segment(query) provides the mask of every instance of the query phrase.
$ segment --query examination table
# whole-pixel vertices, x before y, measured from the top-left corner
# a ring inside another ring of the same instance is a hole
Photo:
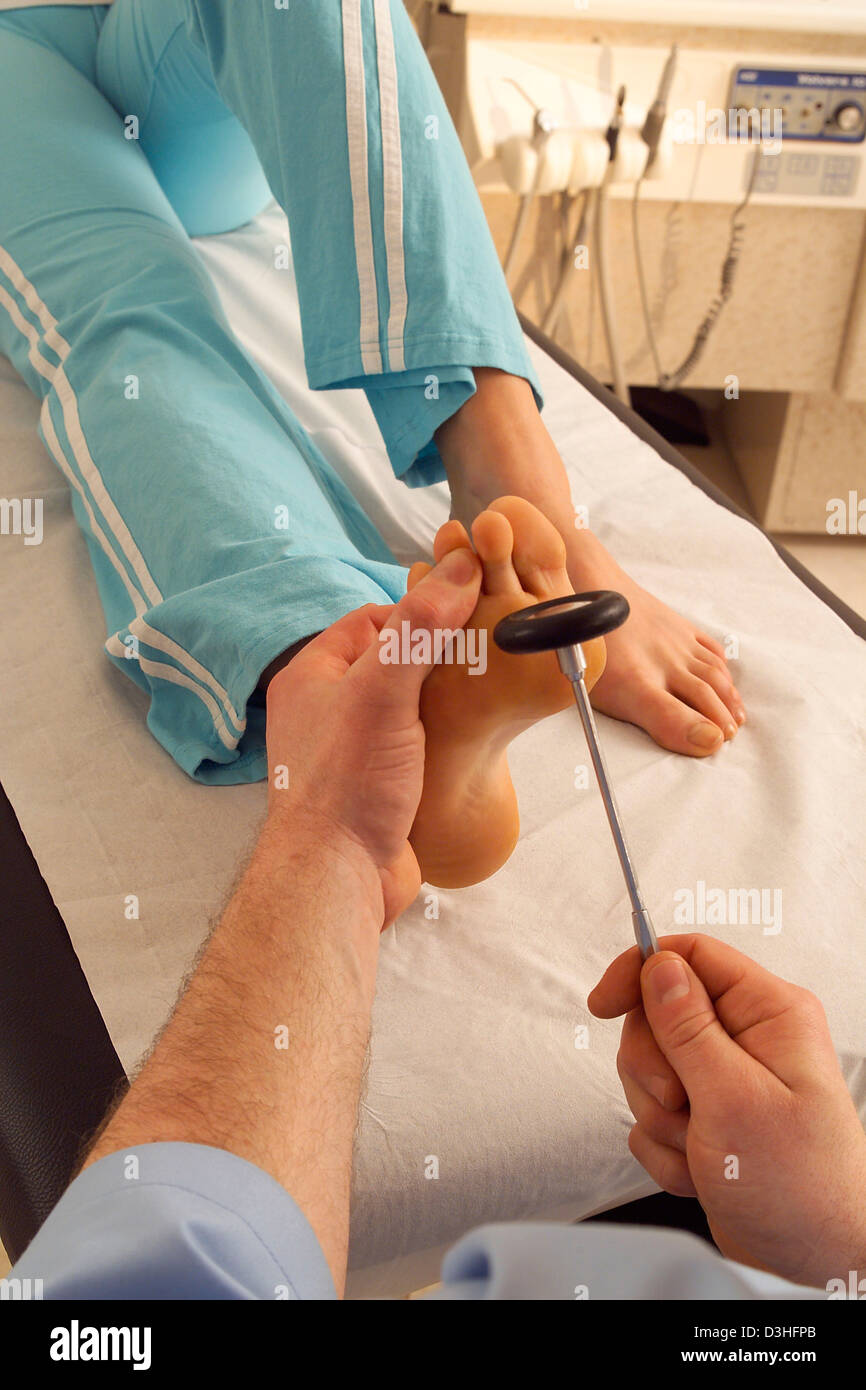
[[[44,542],[30,547],[7,535],[0,543],[0,606],[3,634],[0,726],[0,923],[0,1237],[14,1259],[60,1196],[80,1147],[159,1028],[253,837],[264,806],[264,786],[204,787],[186,779],[145,729],[146,696],[103,656],[104,624],[83,539],[73,518],[66,484],[36,436],[37,402],[0,358],[0,497],[44,497]],[[521,804],[522,835],[513,858],[491,881],[461,892],[428,889],[383,939],[368,1084],[363,1100],[355,1172],[349,1295],[398,1294],[436,1279],[441,1251],[470,1226],[497,1219],[586,1217],[657,1191],[626,1149],[630,1119],[614,1064],[621,1023],[594,1021],[586,1009],[586,993],[631,938],[629,907],[593,777],[577,715],[570,709],[527,732],[512,746],[511,765]],[[726,644],[750,722],[716,758],[696,762],[664,752],[639,730],[601,717],[601,737],[658,934],[691,928],[674,922],[675,906],[692,892],[698,917],[709,890],[764,889],[763,920],[695,923],[820,994],[852,1095],[866,1118],[866,821],[862,786],[866,737],[866,626],[628,410],[526,323],[547,403],[545,417],[569,469],[575,503],[589,507],[589,523],[633,576]],[[393,479],[363,394],[307,391],[293,274],[274,270],[274,247],[288,240],[282,215],[272,207],[241,231],[197,243],[237,332],[356,494],[402,563],[424,556],[449,509],[445,488],[410,490]]]

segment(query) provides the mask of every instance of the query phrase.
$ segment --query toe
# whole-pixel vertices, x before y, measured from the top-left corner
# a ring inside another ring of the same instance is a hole
[[[724,649],[719,642],[702,632],[697,632],[695,635],[698,643],[726,663],[726,655]]]
[[[693,722],[695,711],[718,726],[727,740],[733,738],[737,731],[737,723],[724,701],[704,679],[687,671],[677,673],[676,678],[670,682],[670,692],[691,709]]]
[[[513,535],[513,566],[524,591],[540,599],[559,596],[570,591],[572,587],[567,576],[565,543],[553,523],[528,501],[519,497],[503,497],[491,504],[490,510],[503,516],[509,521]]]
[[[745,712],[742,700],[726,670],[720,670],[718,666],[698,660],[692,663],[690,669],[692,674],[703,680],[712,688],[728,709],[738,725],[745,723]]]
[[[412,590],[426,575],[431,572],[432,566],[425,562],[419,561],[412,565],[408,573],[407,582],[407,592]]]
[[[704,757],[715,752],[722,746],[724,739],[721,729],[715,721],[700,718],[695,709],[664,689],[654,686],[635,692],[639,708],[639,722],[659,745],[671,751],[693,757]]]
[[[519,597],[523,591],[512,561],[512,554],[514,539],[511,526],[507,517],[489,508],[478,516],[472,526],[472,537],[483,568],[482,591],[489,596],[512,594]]]
[[[441,561],[445,555],[460,547],[471,548],[471,542],[464,526],[457,520],[450,520],[439,528],[435,538],[433,548],[434,558],[437,563]]]
[[[717,654],[709,648],[704,645],[697,638],[694,648],[693,656],[695,660],[714,666],[715,668],[729,676],[730,674],[728,664],[725,658]]]

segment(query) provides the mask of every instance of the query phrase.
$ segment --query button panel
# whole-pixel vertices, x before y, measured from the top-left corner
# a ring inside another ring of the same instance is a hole
[[[752,126],[755,138],[760,133],[764,139],[805,140],[851,144],[866,141],[866,72],[848,71],[762,69],[741,67],[734,72],[730,100],[732,122],[744,133]],[[750,124],[745,113],[757,111],[761,113],[760,122],[753,117]]]
[[[819,152],[807,153],[788,150],[774,154],[762,153],[753,192],[790,197],[813,197],[850,198],[856,195],[862,158],[861,154],[833,155]],[[752,160],[748,159],[744,175],[744,188],[751,182]]]

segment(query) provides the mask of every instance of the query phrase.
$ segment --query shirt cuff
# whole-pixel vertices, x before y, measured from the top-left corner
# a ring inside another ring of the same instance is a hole
[[[190,1299],[297,1300],[336,1299],[335,1287],[319,1242],[300,1208],[274,1178],[240,1157],[220,1149],[188,1143],[156,1143],[140,1145],[102,1158],[75,1179],[11,1273],[19,1278],[41,1279],[44,1299]]]
[[[598,1223],[569,1225],[528,1222],[510,1225],[491,1225],[472,1231],[448,1252],[442,1264],[442,1285],[426,1297],[436,1301],[539,1300],[543,1301],[654,1300],[783,1300],[802,1301],[826,1299],[826,1291],[796,1285],[776,1276],[729,1262],[697,1236],[680,1231]]]

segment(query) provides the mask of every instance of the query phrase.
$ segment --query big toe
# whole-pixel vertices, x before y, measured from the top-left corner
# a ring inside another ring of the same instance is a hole
[[[596,691],[596,704],[605,712],[643,727],[660,746],[670,751],[693,757],[706,757],[716,752],[726,740],[718,725],[663,688],[636,684],[629,691],[626,700],[616,700],[612,706],[605,699],[601,690]]]
[[[440,562],[445,555],[458,548],[471,548],[471,543],[468,535],[462,523],[455,519],[451,519],[440,527],[434,539],[433,552],[436,563]]]
[[[539,599],[557,597],[572,591],[566,568],[566,550],[564,540],[552,522],[527,500],[519,497],[507,496],[492,503],[489,510],[506,518],[513,534],[512,564],[523,591]]]
[[[479,514],[472,525],[472,538],[483,569],[482,592],[489,596],[505,595],[522,596],[523,591],[513,563],[514,536],[508,518],[491,508]]]

